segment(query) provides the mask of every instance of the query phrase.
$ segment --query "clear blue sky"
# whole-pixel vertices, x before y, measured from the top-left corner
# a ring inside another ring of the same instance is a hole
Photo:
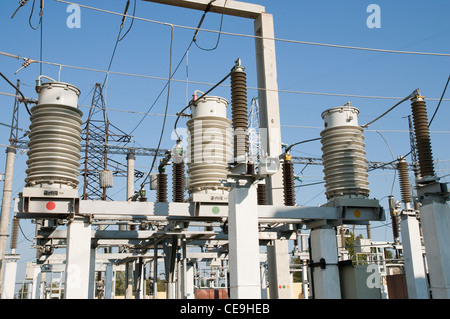
[[[450,3],[442,0],[376,1],[351,0],[347,1],[266,1],[247,1],[260,4],[274,16],[275,38],[393,50],[450,53],[450,23],[448,19]],[[426,98],[440,98],[450,71],[450,57],[360,51],[277,41],[276,46],[279,90],[403,98],[419,87]],[[81,28],[68,28],[66,22],[71,13],[66,11],[68,4],[46,0],[43,18],[43,61],[102,70],[107,70],[121,21],[119,16],[81,8]],[[319,136],[322,125],[321,112],[328,108],[342,105],[349,101],[360,110],[360,124],[370,121],[396,103],[397,99],[363,98],[279,92],[283,143],[289,144]],[[111,71],[166,78],[169,72],[170,26],[135,20],[129,34],[118,44]],[[257,88],[254,40],[248,37],[222,35],[217,50],[203,51],[193,45],[190,49],[187,62],[183,61],[174,79],[215,84],[227,74],[239,56],[246,67],[249,87]],[[129,133],[142,118],[141,112],[147,112],[164,86],[166,81],[112,74],[109,79],[106,94],[110,122]],[[405,102],[369,128],[365,134],[367,158],[372,161],[389,161],[410,151],[407,117],[410,113],[410,102]],[[29,1],[11,20],[11,15],[18,6],[18,1],[3,1],[0,5],[0,51],[40,60],[40,30],[33,30],[28,23],[33,1]],[[195,28],[203,12],[138,1],[135,16]],[[442,102],[439,112],[431,127],[434,159],[438,160],[437,171],[440,177],[450,173],[450,153],[446,141],[450,136],[448,100]],[[91,99],[91,90],[96,82],[103,82],[105,73],[62,67],[60,80],[78,86],[82,92],[79,102],[86,118]],[[20,78],[24,95],[35,99],[34,83],[39,74],[39,65],[35,63],[15,74],[23,61],[0,55],[0,71],[15,83]],[[391,170],[375,170],[370,175],[371,197],[378,198],[385,208],[394,182],[393,194],[399,200],[398,180]],[[162,125],[162,115],[149,115],[133,133],[135,146],[156,147]],[[195,89],[205,91],[211,86],[192,83],[172,82],[168,114],[172,115],[183,108]],[[325,203],[324,185],[297,188],[297,204],[318,205]],[[180,61],[193,35],[193,30],[175,28],[173,42],[173,67]],[[245,19],[224,16],[222,31],[253,35],[253,22]],[[122,13],[127,0],[79,0],[77,3]],[[13,190],[15,195],[23,189],[27,155],[17,153]],[[320,181],[323,175],[321,167],[296,165],[295,171],[305,183]],[[320,141],[294,147],[292,155],[321,157]],[[378,4],[381,10],[381,28],[368,28],[366,21],[370,13],[365,11],[370,3]],[[30,243],[20,234],[19,238],[20,268],[35,257],[34,250],[29,249]],[[14,99],[0,94],[3,124],[10,124]],[[375,240],[392,240],[392,229],[382,223],[374,223],[372,234]],[[216,44],[217,33],[199,32],[198,44],[209,49]],[[221,18],[220,14],[208,13],[202,28],[218,30]],[[117,200],[125,199],[124,179],[115,178],[115,187],[109,192]],[[162,147],[169,148],[175,144],[170,138],[175,117],[169,115]],[[151,165],[151,157],[138,157],[136,167],[146,173]],[[164,114],[167,92],[164,93],[150,112]],[[28,219],[20,222],[25,235],[31,239],[35,229]],[[44,64],[42,73],[53,78],[58,78],[58,67]],[[0,126],[1,145],[9,145],[9,127]],[[18,126],[27,130],[30,120],[22,107]],[[213,93],[230,100],[230,88],[220,87]],[[13,89],[0,78],[0,92],[14,93]],[[38,0],[31,21],[34,27],[38,22],[39,4]],[[429,100],[429,116],[436,108],[437,100]],[[0,151],[0,171],[4,171],[5,153]],[[248,89],[249,100],[257,94],[256,90]],[[125,19],[124,31],[130,26],[131,19]],[[125,156],[113,156],[115,160],[125,162]],[[134,9],[132,0],[128,14]]]

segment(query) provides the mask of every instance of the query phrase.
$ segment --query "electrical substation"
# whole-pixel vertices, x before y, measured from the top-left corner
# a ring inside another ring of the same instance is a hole
[[[172,149],[135,147],[128,146],[131,136],[110,123],[104,102],[103,86],[97,82],[92,92],[92,102],[87,112],[79,107],[80,89],[66,77],[65,82],[42,74],[36,79],[34,98],[26,98],[21,94],[20,81],[13,83],[5,78],[15,90],[13,118],[4,174],[0,232],[1,248],[1,299],[11,299],[15,297],[17,262],[21,256],[15,252],[20,220],[32,220],[36,227],[33,244],[37,259],[27,264],[27,299],[114,299],[119,273],[124,274],[125,299],[431,299],[449,299],[450,294],[450,208],[447,203],[450,193],[437,174],[434,165],[425,92],[416,87],[399,103],[410,104],[411,152],[390,162],[371,162],[366,156],[365,129],[388,113],[392,108],[368,123],[361,121],[362,111],[352,104],[333,105],[316,112],[323,125],[317,143],[321,144],[322,158],[293,156],[291,150],[309,139],[283,146],[281,133],[273,16],[261,5],[229,0],[144,0],[143,5],[151,2],[197,10],[250,19],[254,24],[256,61],[241,60],[238,46],[233,61],[221,61],[229,70],[217,84],[204,91],[192,88],[190,101],[177,113],[174,130],[177,137]],[[326,200],[319,206],[303,206],[296,203],[294,165],[322,165]],[[383,208],[378,199],[372,197],[367,172],[379,166],[397,172],[402,198],[389,197],[389,211]],[[346,241],[353,226],[366,227],[369,234],[371,222],[385,222],[389,216],[392,223],[394,242],[374,242],[370,237],[355,239],[350,253]],[[13,199],[14,160],[18,149],[25,149],[27,157],[23,190]],[[18,140],[18,109],[24,106],[29,112],[30,123],[26,140]],[[126,190],[122,201],[112,200],[107,193],[118,177],[126,178]],[[258,88],[256,98],[248,97],[247,70],[255,64]],[[142,156],[154,161],[148,174],[135,168],[135,159]],[[213,91],[221,84],[229,85],[229,96],[219,96]],[[385,249],[394,250],[394,262],[386,257]],[[187,126],[187,136],[178,133],[177,126]],[[110,154],[120,154],[122,162],[111,160]],[[145,178],[140,187],[136,187],[135,178]],[[149,193],[155,193],[155,201],[148,201]],[[156,146],[158,136],[148,138]],[[295,284],[293,274],[301,274]],[[415,180],[410,180],[409,173],[414,173]],[[292,265],[291,258],[299,262]]]

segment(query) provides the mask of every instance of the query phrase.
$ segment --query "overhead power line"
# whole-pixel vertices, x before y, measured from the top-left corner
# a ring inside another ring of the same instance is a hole
[[[215,30],[205,29],[197,29],[200,31],[216,33],[226,35],[271,40],[275,41],[317,46],[337,48],[354,50],[367,51],[399,54],[422,55],[435,56],[450,57],[450,53],[419,52],[415,51],[406,51],[386,49],[369,48],[365,47],[351,46],[336,44],[323,43],[304,41],[290,39],[276,38],[265,37],[246,34],[235,33]],[[89,9],[105,13],[117,15],[123,15],[120,13],[107,10],[84,5],[72,2],[61,0],[54,0],[61,3],[78,5],[78,6]],[[165,24],[165,22],[132,16],[126,16],[139,20],[157,24]],[[193,27],[173,24],[174,27],[179,28],[195,30],[198,28]]]
[[[247,90],[264,91],[275,91],[279,93],[302,94],[307,95],[332,96],[358,98],[371,99],[377,99],[400,100],[404,99],[403,97],[381,96],[340,93],[321,92],[301,91],[293,90],[271,89],[248,86]],[[22,57],[22,56],[4,52],[0,52],[0,55],[17,59],[21,59],[25,61],[25,63],[42,63],[56,66],[62,68],[72,68],[87,71],[108,73],[108,71],[100,69],[69,65],[53,62],[33,60],[33,59]],[[165,81],[169,81],[169,78],[138,74],[129,73],[113,71],[109,71],[109,74],[113,74],[117,75],[151,79]],[[178,82],[201,85],[209,86],[216,85],[213,83],[205,82],[170,78],[171,81]],[[450,101],[450,99],[428,98],[426,99],[430,101]],[[221,84],[220,87],[231,87],[227,84]]]

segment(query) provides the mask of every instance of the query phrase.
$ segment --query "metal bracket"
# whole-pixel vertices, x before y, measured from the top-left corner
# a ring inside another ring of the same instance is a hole
[[[326,264],[327,266],[325,259],[323,258],[321,258],[319,262],[313,263],[315,262],[311,262],[307,265],[312,268],[319,267],[322,269],[326,269]]]
[[[318,263],[317,261],[316,263],[312,262],[308,263],[308,266],[312,268],[320,267],[322,269],[326,269],[326,266],[329,265],[333,265],[338,266],[338,264],[331,264],[329,263],[327,264],[325,259],[323,258],[321,258]]]

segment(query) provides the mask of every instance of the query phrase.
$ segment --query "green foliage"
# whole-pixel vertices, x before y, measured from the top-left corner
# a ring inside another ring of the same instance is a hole
[[[115,295],[120,296],[125,295],[125,272],[123,271],[117,271],[116,274],[115,293]]]
[[[302,282],[302,275],[300,271],[295,271],[297,272],[293,272],[293,282]],[[292,257],[291,260],[291,264],[296,264],[294,265],[301,264],[301,261],[299,257]]]

